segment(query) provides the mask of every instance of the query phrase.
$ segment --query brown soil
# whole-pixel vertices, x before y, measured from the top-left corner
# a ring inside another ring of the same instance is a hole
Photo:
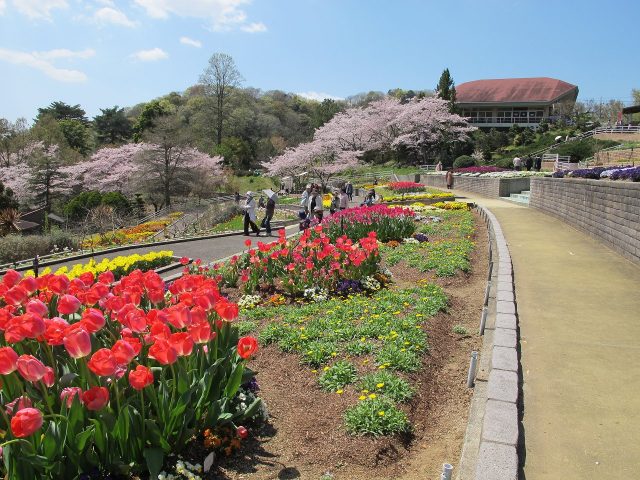
[[[204,479],[320,479],[325,472],[329,478],[350,480],[381,479],[415,480],[438,477],[443,462],[456,464],[460,456],[472,391],[465,387],[470,351],[479,349],[481,340],[476,333],[481,312],[487,273],[487,234],[480,219],[476,218],[476,248],[472,256],[472,273],[449,278],[440,278],[422,273],[401,263],[391,269],[400,288],[415,285],[417,280],[427,278],[443,287],[449,299],[449,310],[425,322],[431,348],[424,358],[424,369],[410,377],[417,393],[406,409],[414,428],[413,435],[376,438],[351,436],[346,433],[343,424],[343,412],[355,402],[349,396],[327,395],[319,390],[315,376],[299,364],[297,356],[282,353],[275,345],[264,348],[251,364],[261,388],[260,394],[269,409],[270,421],[234,456],[222,460]],[[463,325],[471,335],[463,336],[451,332],[454,325]]]

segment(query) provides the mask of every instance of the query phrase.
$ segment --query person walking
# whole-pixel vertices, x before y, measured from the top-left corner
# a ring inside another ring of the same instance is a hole
[[[254,197],[254,193],[250,191],[247,191],[245,203],[242,207],[244,211],[244,235],[246,236],[250,235],[249,232],[249,226],[252,230],[258,237],[260,233],[260,228],[256,224],[256,203]]]
[[[525,163],[525,167],[527,171],[531,171],[531,170],[533,166],[533,159],[530,155],[526,157]]]
[[[348,197],[349,201],[352,201],[353,199],[353,195],[354,189],[352,183],[349,181],[348,181],[345,186],[345,190]]]
[[[454,180],[453,169],[448,169],[450,170],[447,170],[445,178],[446,178],[446,181],[447,189],[451,189],[453,188]]]
[[[339,210],[344,210],[349,207],[348,206],[349,199],[347,194],[345,188],[343,187],[340,192],[339,197]]]
[[[265,228],[267,236],[271,236],[271,225],[270,223],[274,215],[275,211],[276,202],[274,196],[268,198],[266,203],[265,212],[265,216],[260,225]]]
[[[309,196],[308,201],[307,212],[309,212],[309,216],[313,215],[313,214],[318,206],[322,210],[322,198],[318,188],[314,188]]]
[[[303,191],[301,196],[300,205],[304,210],[306,215],[310,214],[309,213],[308,206],[309,202],[309,198],[311,194],[312,190],[312,186],[311,184],[307,184],[304,191]]]
[[[340,204],[339,195],[339,191],[335,188],[332,193],[332,195],[330,207],[330,214],[333,215],[339,208],[339,202]]]
[[[236,191],[234,194],[234,199],[235,203],[239,205],[241,197],[239,193],[239,192]]]
[[[539,155],[535,157],[534,165],[534,169],[538,172],[540,172],[541,171],[542,157]]]
[[[437,165],[436,163],[435,171],[439,171],[437,172],[443,171],[443,166],[441,161],[438,161]]]
[[[516,171],[520,171],[522,166],[522,161],[520,157],[516,156],[513,160],[513,164],[514,168]]]

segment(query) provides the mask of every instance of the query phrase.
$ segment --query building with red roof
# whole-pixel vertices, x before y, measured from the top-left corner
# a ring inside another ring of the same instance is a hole
[[[515,124],[525,127],[536,127],[544,119],[552,119],[558,115],[558,107],[563,104],[575,103],[578,93],[578,87],[561,80],[545,77],[534,78],[494,79],[470,81],[456,86],[456,102],[462,116],[467,117],[470,122],[481,128],[508,128]]]

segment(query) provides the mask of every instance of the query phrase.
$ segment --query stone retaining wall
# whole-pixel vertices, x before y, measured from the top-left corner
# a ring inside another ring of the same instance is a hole
[[[456,176],[454,179],[454,189],[477,193],[481,195],[494,198],[501,197],[507,197],[512,193],[519,193],[524,190],[528,190],[530,185],[530,178],[501,178],[479,177],[468,177]],[[444,175],[420,175],[420,182],[428,186],[442,189],[446,189],[446,181]]]
[[[530,205],[556,217],[598,239],[627,258],[640,263],[640,183],[600,180],[578,179],[532,178],[531,183]]]

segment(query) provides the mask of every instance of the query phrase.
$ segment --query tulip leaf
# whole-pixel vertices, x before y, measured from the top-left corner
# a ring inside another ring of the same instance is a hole
[[[244,364],[240,362],[235,365],[234,369],[229,378],[224,394],[228,399],[232,399],[237,392],[241,384],[242,380],[242,376],[244,369]]]
[[[93,428],[89,428],[78,435],[75,439],[76,446],[77,450],[81,452],[82,451],[84,450],[88,440],[90,439],[94,431],[94,429]]]
[[[242,420],[244,420],[249,419],[255,415],[262,402],[261,398],[256,398],[243,413],[242,416]]]
[[[43,441],[42,443],[44,456],[50,458],[54,458],[54,455],[59,445],[61,445],[60,440],[60,431],[58,427],[58,424],[52,421],[50,422],[46,431],[43,437]]]
[[[143,453],[150,474],[150,478],[157,478],[162,469],[164,458],[164,451],[160,448],[146,448]]]

